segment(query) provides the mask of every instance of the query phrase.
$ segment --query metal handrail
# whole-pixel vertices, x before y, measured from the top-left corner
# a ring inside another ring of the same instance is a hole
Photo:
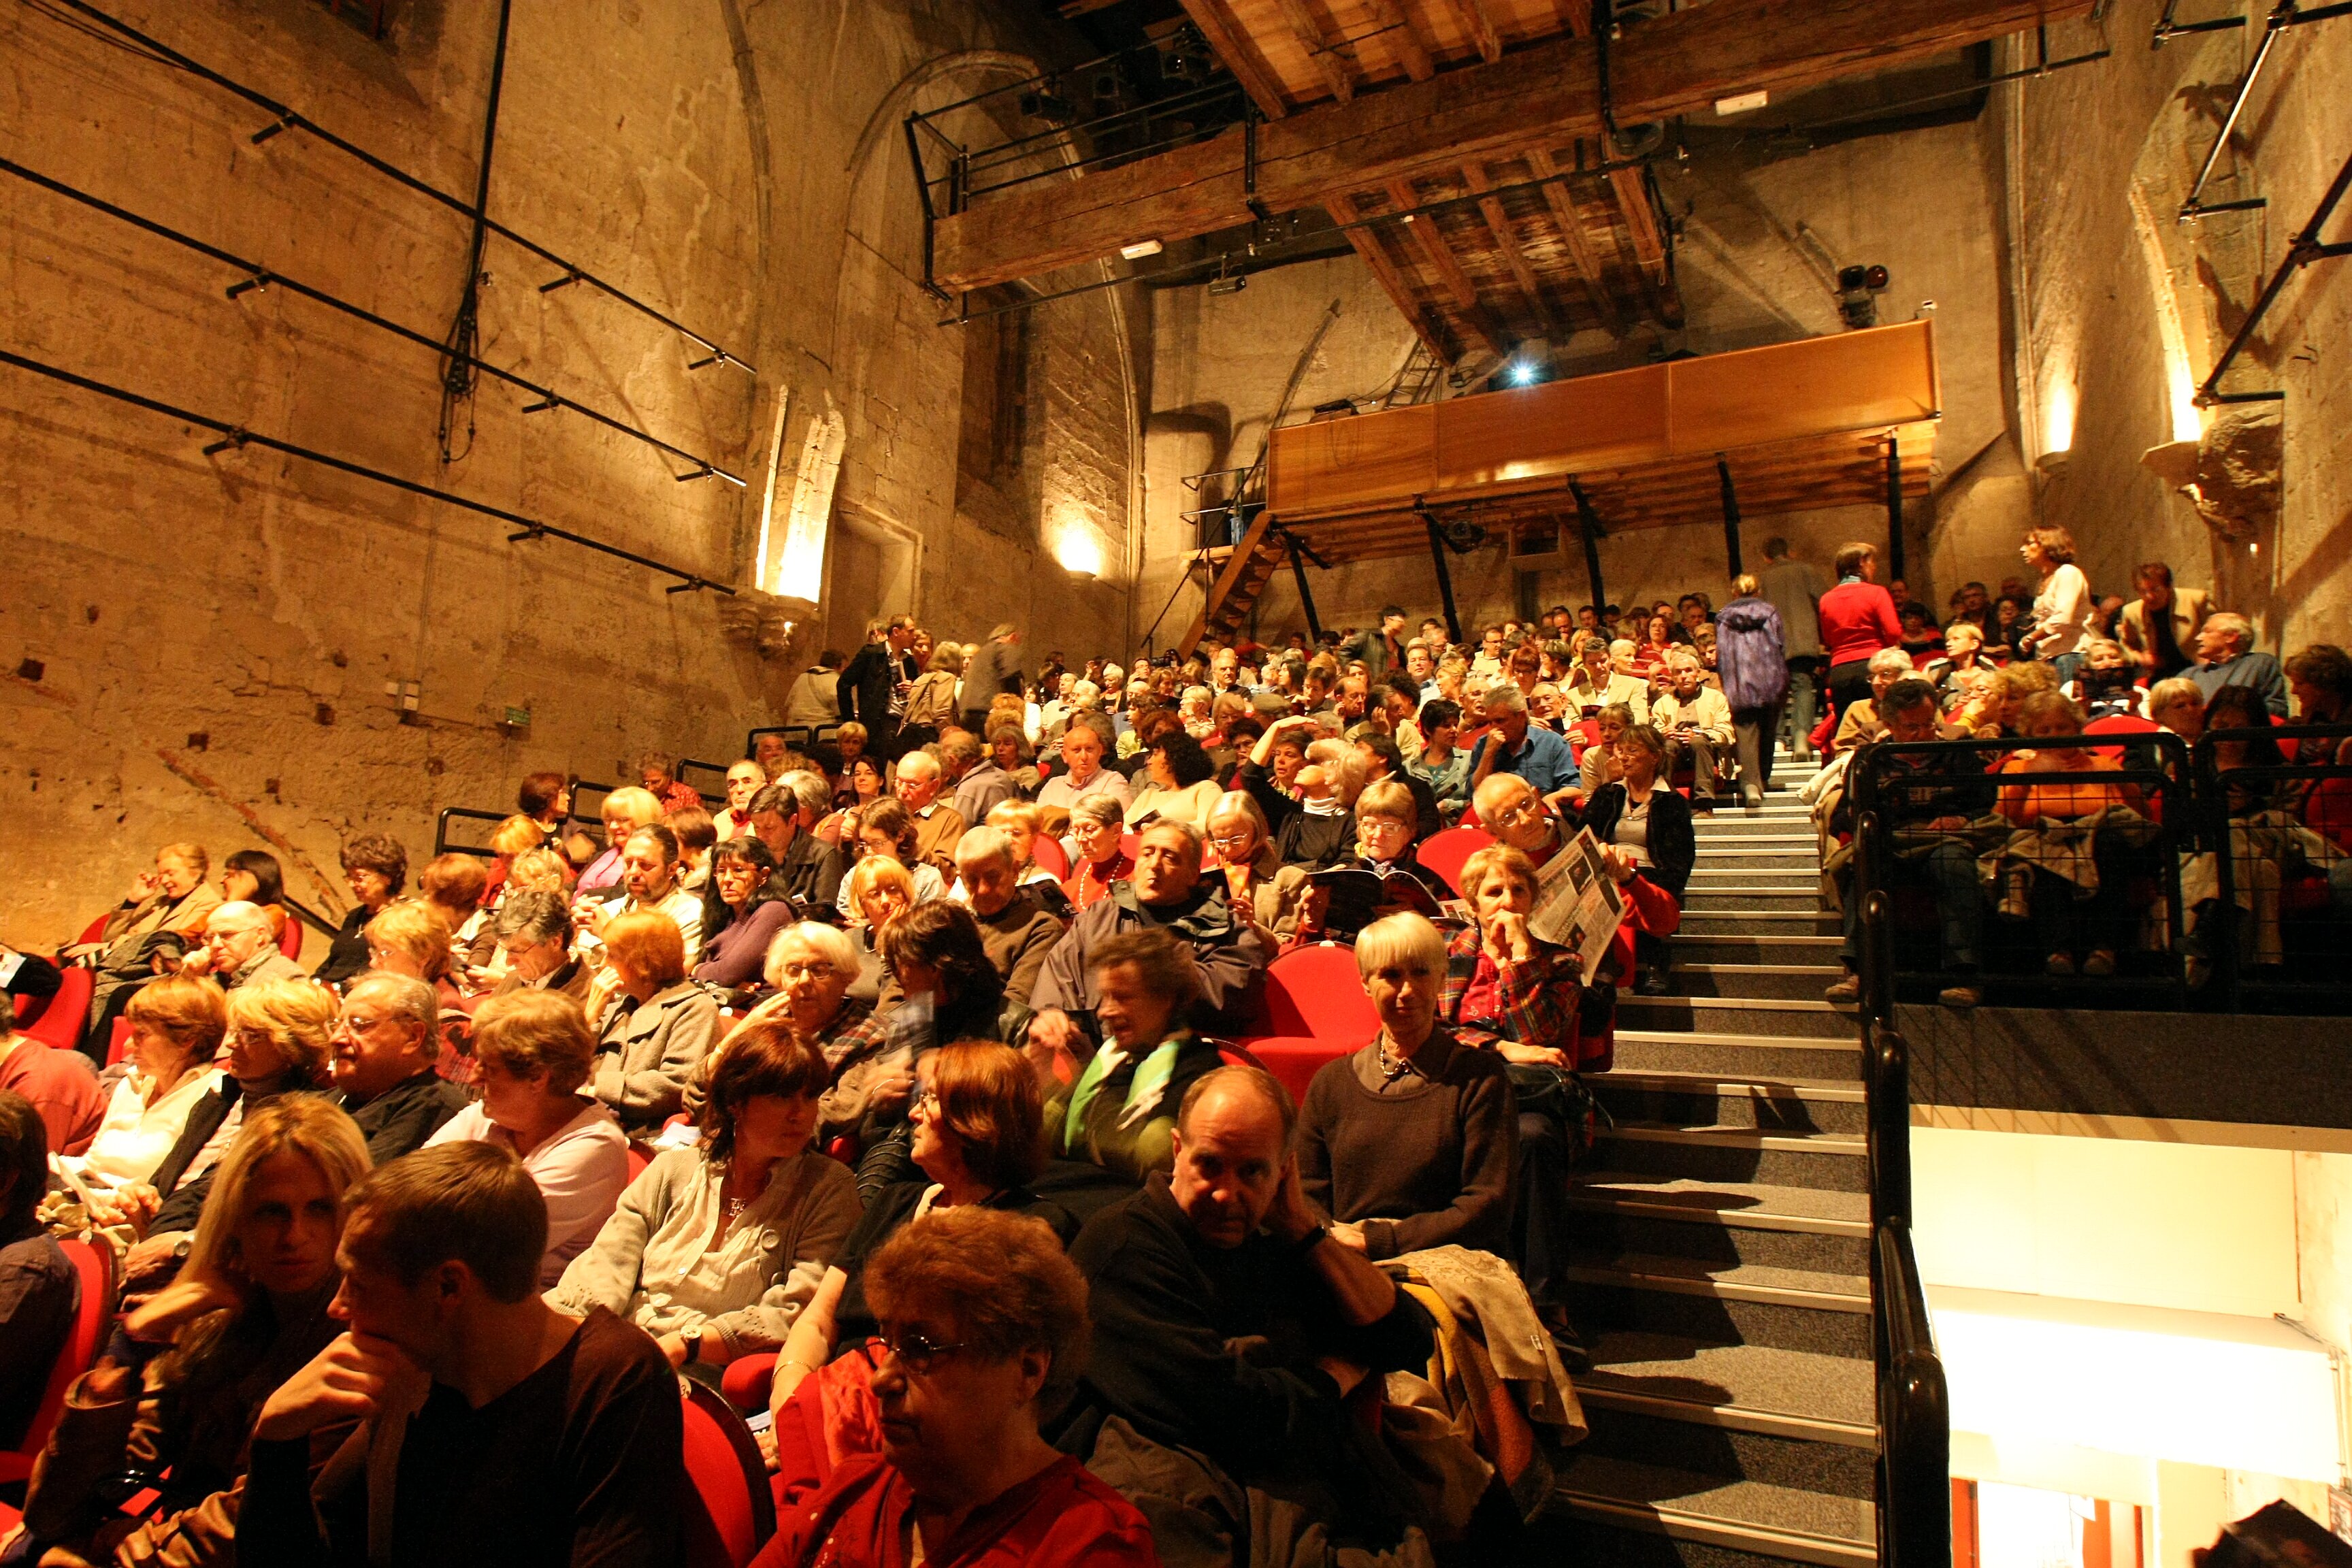
[[[2206,808],[2206,838],[2216,857],[2218,893],[2214,902],[2218,933],[2210,956],[2222,981],[2220,992],[2226,1007],[2241,1011],[2247,984],[2242,932],[2249,914],[2238,900],[2238,858],[2231,824],[2230,795],[2233,783],[2247,780],[2279,781],[2352,778],[2352,770],[2333,762],[2303,763],[2304,742],[2352,741],[2352,724],[2304,725],[2212,731],[2202,734],[2191,752],[2194,786]],[[2242,764],[2224,770],[2218,765],[2214,751],[2220,742],[2249,742],[2263,740],[2296,742],[2298,761],[2271,764]],[[2342,981],[2325,988],[2342,990]]]

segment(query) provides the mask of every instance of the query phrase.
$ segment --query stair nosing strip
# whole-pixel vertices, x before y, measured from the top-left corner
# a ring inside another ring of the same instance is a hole
[[[1644,1273],[1635,1270],[1616,1270],[1569,1265],[1561,1271],[1566,1279],[1588,1285],[1790,1308],[1868,1317],[1872,1308],[1868,1297],[1846,1294]]]
[[[1608,1382],[1580,1382],[1575,1392],[1584,1405],[1696,1425],[1875,1451],[1879,1446],[1876,1431],[1871,1426],[1823,1417],[1737,1405],[1716,1405],[1643,1393]],[[1586,1377],[1613,1379],[1621,1375],[1599,1367]]]
[[[1654,1030],[1621,1028],[1614,1033],[1618,1043],[1654,1044],[1682,1044],[1748,1048],[1776,1048],[1824,1049],[1860,1054],[1864,1047],[1858,1037],[1833,1036],[1819,1037],[1748,1035],[1690,1031]]]
[[[1828,1154],[1843,1157],[1867,1157],[1867,1140],[1861,1134],[1833,1133],[1809,1134],[1746,1128],[1683,1128],[1635,1121],[1616,1123],[1601,1131],[1598,1138],[1680,1144],[1684,1146]]]
[[[1735,977],[1761,977],[1767,975],[1805,975],[1843,973],[1843,966],[1838,964],[1748,964],[1706,962],[1676,964],[1670,973],[1717,975]]]
[[[1588,1085],[1601,1087],[1653,1088],[1671,1092],[1696,1093],[1704,1087],[1718,1093],[1748,1091],[1752,1098],[1816,1100],[1836,1103],[1866,1104],[1866,1089],[1838,1085],[1781,1083],[1761,1079],[1745,1079],[1708,1073],[1679,1072],[1673,1069],[1612,1068],[1608,1072],[1584,1075]]]
[[[1675,995],[1654,996],[1620,997],[1618,1005],[1621,1013],[1627,1007],[1659,1007],[1675,1004],[1686,1004],[1696,1010],[1702,1008],[1756,1008],[1769,1011],[1832,1013],[1841,1011],[1837,1005],[1820,999],[1755,997],[1687,996]]]
[[[1785,1215],[1759,1210],[1725,1210],[1646,1199],[1592,1194],[1589,1189],[1570,1188],[1566,1200],[1572,1207],[1682,1223],[1723,1225],[1730,1227],[1834,1236],[1867,1240],[1872,1229],[1866,1220],[1842,1220],[1821,1216]]]
[[[1633,1530],[1815,1564],[1820,1568],[1873,1568],[1876,1562],[1875,1546],[1848,1540],[1753,1524],[1651,1504],[1638,1504],[1563,1485],[1553,1493],[1572,1510]]]

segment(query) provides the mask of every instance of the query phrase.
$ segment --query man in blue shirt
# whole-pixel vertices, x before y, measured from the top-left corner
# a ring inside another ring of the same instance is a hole
[[[2198,633],[2199,662],[2185,672],[2209,702],[2225,686],[2244,686],[2255,689],[2273,717],[2284,718],[2288,710],[2288,686],[2278,661],[2269,654],[2252,650],[2252,625],[2242,616],[2222,611],[2208,616]]]
[[[1490,689],[1484,698],[1484,714],[1491,728],[1475,748],[1470,758],[1470,786],[1473,791],[1495,772],[1515,773],[1528,781],[1540,795],[1547,795],[1580,782],[1569,742],[1553,730],[1531,725],[1525,696],[1514,684],[1505,681]]]

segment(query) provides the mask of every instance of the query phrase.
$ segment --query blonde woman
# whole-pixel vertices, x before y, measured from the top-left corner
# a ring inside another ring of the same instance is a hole
[[[1004,801],[989,810],[984,824],[1004,832],[1018,871],[1017,885],[1025,887],[1039,883],[1059,889],[1059,880],[1037,864],[1034,857],[1033,840],[1041,829],[1042,811],[1027,802]]]
[[[638,786],[625,786],[608,793],[599,811],[604,831],[604,849],[581,871],[576,889],[583,893],[620,884],[623,875],[623,851],[629,838],[640,829],[662,822],[664,807],[654,793]]]
[[[175,1146],[196,1103],[218,1086],[222,1075],[211,1066],[226,1031],[226,997],[221,988],[210,979],[174,975],[152,982],[132,997],[128,1011],[131,1033],[126,1053],[131,1069],[116,1087],[98,1132],[85,1154],[60,1159],[64,1167],[90,1184],[114,1187],[148,1181]]]
[[[463,1141],[494,1143],[516,1154],[547,1202],[548,1229],[539,1283],[542,1290],[556,1284],[569,1262],[594,1240],[629,1179],[627,1140],[607,1106],[581,1095],[594,1062],[596,1040],[578,1003],[559,993],[524,990],[487,1002],[478,1018],[475,1040],[482,1099],[460,1110],[427,1141],[427,1145]]]
[[[169,1348],[144,1371],[108,1356],[72,1385],[25,1504],[25,1531],[37,1548],[24,1559],[34,1562],[49,1546],[68,1546],[73,1560],[127,1561],[208,1561],[233,1549],[234,1501],[222,1505],[244,1471],[247,1436],[263,1398],[317,1356],[342,1330],[328,1311],[341,1281],[336,1261],[347,1193],[370,1169],[365,1143],[351,1118],[323,1097],[296,1094],[256,1110],[222,1159],[179,1278],[130,1314],[121,1330],[136,1344]],[[116,1506],[142,1485],[157,1488],[162,1500],[142,1524],[131,1525]]]
[[[1226,885],[1229,905],[1237,916],[1250,921],[1285,947],[1297,939],[1312,889],[1307,870],[1285,864],[1274,845],[1264,816],[1249,794],[1234,790],[1222,795],[1210,813],[1207,841]]]
[[[884,973],[881,942],[883,931],[913,908],[917,900],[914,879],[904,864],[887,855],[873,855],[860,860],[844,881],[845,895],[852,913],[849,931],[858,948],[860,965],[847,993],[852,998],[870,1007],[878,1004]]]
[[[603,934],[609,984],[601,976],[595,1009],[597,1045],[593,1091],[629,1131],[653,1131],[681,1109],[685,1084],[718,1038],[719,1008],[709,994],[688,980],[684,941],[677,922],[656,910],[620,914],[606,924]]]

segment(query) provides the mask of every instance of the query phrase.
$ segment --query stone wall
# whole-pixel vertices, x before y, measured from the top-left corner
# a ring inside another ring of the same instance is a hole
[[[976,637],[997,618],[1048,618],[1076,650],[1110,649],[1126,635],[1137,363],[1128,300],[1110,291],[1052,309],[1038,340],[1055,394],[1034,436],[1042,479],[1023,530],[987,534],[958,520],[956,472],[964,343],[920,284],[920,233],[899,118],[1014,78],[1044,47],[962,5],[835,1],[787,7],[585,0],[515,11],[492,173],[491,214],[758,366],[688,368],[702,349],[583,285],[541,292],[557,269],[494,236],[484,256],[479,353],[746,478],[740,490],[570,412],[521,413],[526,397],[485,381],[440,462],[438,356],[277,289],[224,298],[237,273],[22,184],[10,185],[0,298],[7,343],[26,355],[738,584],[759,580],[761,524],[780,547],[812,423],[839,421],[833,602],[809,606],[666,591],[669,578],[551,541],[509,544],[508,524],[248,446],[206,456],[209,433],[0,367],[0,513],[10,538],[10,592],[0,605],[0,789],[17,802],[0,827],[0,939],[34,944],[69,935],[168,839],[278,849],[296,897],[339,910],[338,840],[359,827],[392,829],[422,862],[441,806],[503,807],[520,773],[551,767],[611,781],[646,746],[723,762],[779,710],[785,684],[825,631],[911,606],[944,637]],[[297,131],[253,143],[263,110],[25,7],[0,14],[0,132],[16,161],[442,340],[466,271],[467,223]],[[472,195],[498,8],[404,0],[380,42],[304,0],[119,0],[125,18],[452,193]],[[1065,585],[1039,519],[1067,496],[1102,541],[1099,583]],[[386,683],[415,683],[408,715]]]
[[[2178,215],[2263,29],[2258,25],[2146,47],[2160,0],[2125,0],[2108,20],[2116,51],[2110,60],[2007,89],[1993,121],[2010,175],[2011,278],[2020,335],[2021,429],[2042,468],[2041,515],[2074,531],[2095,584],[2127,595],[2130,567],[2144,560],[2169,561],[2181,585],[2215,588],[2220,602],[2252,615],[2266,646],[2287,649],[2315,640],[2344,642],[2352,586],[2352,277],[2342,261],[2319,261],[2291,280],[2229,378],[2225,391],[2284,390],[2285,401],[2200,413],[2189,401],[2352,147],[2344,119],[2344,83],[2352,78],[2352,29],[2338,21],[2290,29],[2278,42],[2203,197],[2207,202],[2264,198],[2268,206],[2180,225]],[[2183,468],[2168,480],[2142,460],[2145,453],[2178,443]],[[2092,41],[2086,24],[2063,28],[2053,50],[2073,54]],[[2210,522],[2177,486],[2199,479]],[[2339,210],[2326,239],[2352,234],[2352,211]],[[2231,475],[2231,458],[2255,459]]]

